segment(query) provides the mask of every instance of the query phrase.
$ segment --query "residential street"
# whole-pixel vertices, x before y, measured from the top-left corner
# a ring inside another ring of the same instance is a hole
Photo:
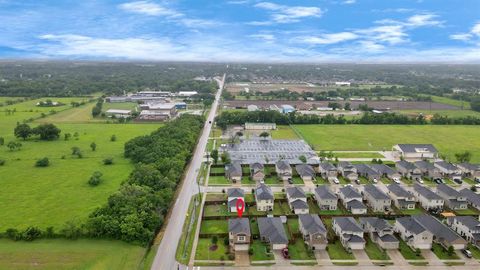
[[[175,255],[179,239],[182,233],[182,229],[186,218],[189,204],[192,196],[198,192],[198,188],[195,182],[197,178],[201,165],[204,153],[213,122],[215,117],[223,88],[225,79],[225,73],[222,80],[218,80],[219,88],[216,95],[202,133],[200,137],[190,164],[186,172],[184,181],[180,189],[178,196],[168,219],[166,219],[167,224],[163,232],[163,237],[158,249],[153,263],[151,269],[160,270],[169,269],[173,270],[178,268],[182,269],[175,260]]]

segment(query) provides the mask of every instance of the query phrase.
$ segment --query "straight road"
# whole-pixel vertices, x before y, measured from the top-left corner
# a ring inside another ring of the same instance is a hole
[[[179,239],[182,233],[182,228],[187,216],[189,203],[193,195],[199,192],[196,181],[201,165],[208,139],[217,110],[219,102],[224,85],[226,75],[224,74],[221,80],[218,80],[219,88],[216,94],[214,103],[213,103],[202,133],[197,145],[192,159],[185,175],[185,178],[175,203],[168,219],[166,227],[163,233],[163,237],[159,246],[151,270],[175,270],[181,268],[176,261],[175,255]]]

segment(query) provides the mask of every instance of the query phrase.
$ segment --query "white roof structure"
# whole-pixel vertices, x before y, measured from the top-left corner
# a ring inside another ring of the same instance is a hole
[[[149,103],[148,106],[149,110],[173,110],[171,109],[175,108],[175,103]]]
[[[140,112],[140,116],[145,116],[147,115],[152,116],[165,115],[169,116],[169,113],[159,110],[143,110]]]
[[[131,110],[115,109],[110,109],[106,111],[106,113],[115,114],[130,114],[131,112]]]
[[[196,91],[181,91],[177,94],[180,96],[190,97],[191,96],[196,95],[199,93]]]

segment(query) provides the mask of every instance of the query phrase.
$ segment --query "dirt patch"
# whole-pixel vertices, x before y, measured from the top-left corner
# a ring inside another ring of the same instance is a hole
[[[218,245],[211,245],[209,248],[210,251],[214,251],[218,249]]]

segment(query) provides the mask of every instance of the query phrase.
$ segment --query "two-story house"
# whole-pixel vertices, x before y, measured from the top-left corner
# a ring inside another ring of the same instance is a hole
[[[318,215],[308,214],[298,214],[299,222],[299,229],[303,236],[304,242],[313,250],[324,250],[328,242],[327,237],[327,230]]]
[[[227,197],[228,203],[227,203],[229,211],[232,212],[237,212],[237,204],[238,200],[242,200],[243,202],[243,206],[245,209],[244,193],[243,189],[239,188],[231,188],[227,190]]]
[[[287,199],[291,210],[296,214],[308,214],[309,210],[307,202],[307,197],[305,193],[302,188],[296,186],[294,187],[290,187],[286,188]]]
[[[382,212],[389,211],[391,207],[391,200],[389,196],[387,195],[376,186],[372,184],[364,185],[364,189],[363,193],[368,205],[371,207],[374,212]]]
[[[328,162],[323,162],[319,164],[318,171],[321,177],[329,181],[335,182],[337,179],[338,174],[337,169],[334,165]]]
[[[353,217],[334,217],[332,223],[333,230],[339,238],[343,246],[348,250],[360,250],[365,248],[366,241],[364,239],[364,232],[362,228],[358,224]]]
[[[422,207],[426,210],[442,210],[444,205],[444,199],[434,192],[431,189],[419,184],[414,184],[413,189],[413,193],[415,197]]]
[[[480,222],[478,219],[471,216],[456,216],[447,218],[447,224],[458,234],[477,247],[480,248]]]
[[[250,243],[251,239],[250,224],[248,218],[234,218],[229,220],[229,245],[231,251],[245,251],[249,250]]]
[[[339,197],[343,204],[345,208],[351,212],[353,214],[363,214],[367,213],[367,208],[363,203],[362,195],[354,188],[350,185],[340,188],[338,193]]]
[[[403,241],[404,241],[413,249],[429,249],[432,247],[433,237],[433,233],[428,230],[421,224],[412,216],[404,216],[406,217],[397,218],[394,227],[394,231],[398,233]]]
[[[395,166],[397,170],[403,177],[414,180],[418,181],[422,180],[422,174],[421,170],[414,165],[415,164],[404,160],[402,160],[395,163]]]
[[[302,180],[306,181],[310,181],[314,180],[316,173],[313,167],[307,164],[299,164],[295,166],[296,171]]]
[[[437,194],[439,194],[444,200],[447,207],[453,210],[457,210],[466,209],[468,208],[467,198],[451,186],[444,184],[440,184],[438,185],[437,186]]]
[[[275,165],[277,175],[280,180],[288,180],[292,179],[292,168],[287,160],[279,160]]]
[[[480,181],[480,164],[462,163],[458,164],[457,163],[457,168],[459,168],[462,172],[464,176],[475,180],[478,181]]]
[[[434,165],[440,172],[444,177],[449,178],[455,181],[461,181],[462,179],[462,174],[461,170],[451,163],[444,161],[439,161],[434,163]]]
[[[405,188],[400,185],[396,184],[391,184],[387,186],[388,191],[388,195],[392,198],[394,204],[398,209],[403,210],[408,210],[415,209],[416,204],[414,195],[406,190]]]
[[[394,230],[392,225],[385,220],[375,217],[360,217],[359,221],[362,228],[366,233],[368,233],[373,242],[378,244],[381,248],[386,249],[399,249],[399,243],[398,239],[394,235]]]
[[[432,163],[427,161],[421,160],[423,161],[417,161],[414,163],[417,168],[419,168],[422,174],[422,177],[427,178],[433,180],[439,179],[442,180],[443,178],[442,174],[441,174],[439,169]]]
[[[370,167],[374,170],[378,172],[381,176],[381,177],[385,177],[398,183],[399,183],[400,180],[402,175],[394,169],[384,164],[371,164]]]
[[[349,162],[345,161],[342,161],[338,163],[337,168],[339,174],[346,179],[347,179],[350,181],[355,181],[358,179],[358,175],[356,167]]]
[[[322,185],[315,188],[314,192],[314,196],[318,206],[319,206],[320,210],[328,210],[332,211],[337,209],[338,202],[338,198],[336,194],[332,192],[328,185]]]
[[[271,188],[264,184],[262,183],[258,185],[257,186],[255,190],[255,196],[257,211],[273,211],[274,203],[274,195]]]
[[[261,241],[269,244],[273,250],[279,250],[287,248],[288,242],[288,238],[285,231],[282,221],[280,217],[259,217],[257,220],[260,236]]]
[[[262,181],[263,181],[265,177],[264,166],[263,164],[258,162],[255,162],[250,164],[250,176],[252,180],[261,182]]]

